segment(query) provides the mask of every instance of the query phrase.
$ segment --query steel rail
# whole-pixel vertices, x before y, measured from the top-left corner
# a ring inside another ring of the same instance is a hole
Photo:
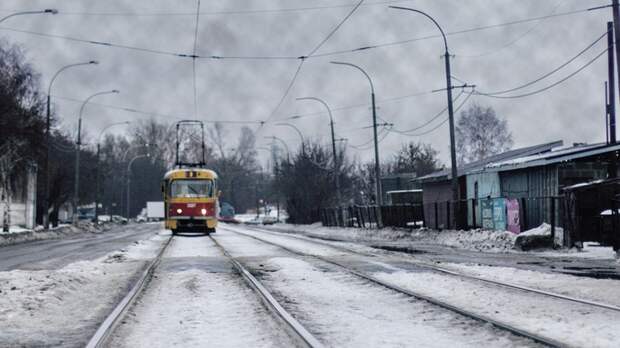
[[[149,264],[136,281],[131,289],[109,314],[99,327],[86,346],[88,348],[95,348],[104,347],[118,323],[145,288],[148,282],[151,278],[157,266],[158,266],[165,251],[170,244],[173,238],[171,235],[165,242],[158,252],[156,256]]]
[[[434,305],[456,313],[477,321],[487,323],[501,330],[506,331],[518,336],[526,338],[543,345],[551,347],[571,347],[567,344],[556,340],[523,330],[502,321],[496,320],[484,315],[480,315],[465,309],[460,308],[443,301],[419,293],[379,279],[365,273],[352,269],[341,263],[322,256],[303,252],[252,235],[227,228],[222,228],[228,231],[237,234],[245,236],[282,249],[294,254],[306,257],[309,256],[338,267],[350,274],[366,280],[386,288],[408,296],[422,300]]]
[[[284,323],[290,335],[298,341],[304,347],[314,348],[325,347],[311,333],[290,314],[286,311],[264,286],[211,235],[208,236],[220,250],[229,260],[233,266],[242,277],[255,292],[258,293],[261,300],[265,305],[280,321]]]
[[[560,294],[554,292],[541,290],[512,283],[498,281],[481,277],[470,275],[434,265],[418,260],[406,260],[411,264],[454,276],[488,283],[509,288],[535,293],[546,296],[553,297],[577,303],[599,307],[605,309],[616,311],[620,311],[620,307],[613,305],[590,300],[582,299]],[[332,244],[315,237],[305,235],[301,236],[296,235],[292,235],[286,232],[274,231],[253,227],[247,227],[250,229],[263,232],[274,235],[292,238],[317,244],[327,246],[343,251],[363,256],[372,257],[376,257],[377,255],[356,250]],[[340,242],[345,243],[348,241],[333,240],[333,242]]]
[[[542,290],[520,285],[512,283],[499,281],[463,273],[434,265],[420,260],[407,260],[407,262],[413,265],[425,268],[456,277],[468,279],[491,284],[503,287],[522,291],[582,304],[620,312],[620,307],[614,305],[586,299],[582,299],[549,291]],[[294,235],[284,232],[275,231],[259,228],[252,226],[247,229],[263,232],[274,235],[286,237],[326,246],[339,250],[362,256],[372,257],[376,257],[376,255],[359,251],[330,243],[325,241],[319,240],[317,238],[305,235],[302,236]],[[345,241],[334,241],[337,242],[347,242]]]

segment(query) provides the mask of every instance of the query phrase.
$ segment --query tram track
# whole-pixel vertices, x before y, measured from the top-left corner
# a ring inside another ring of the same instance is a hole
[[[284,308],[258,279],[251,274],[243,265],[243,264],[233,257],[214,237],[210,235],[212,241],[229,260],[237,271],[246,282],[259,296],[261,300],[265,305],[285,326],[290,335],[302,346],[310,348],[318,348],[323,346],[313,335],[288,312]]]
[[[98,328],[87,344],[86,348],[97,348],[104,347],[116,327],[126,313],[146,287],[169,245],[170,245],[174,237],[170,236],[160,248],[156,255],[146,267],[129,291],[108,315]]]
[[[555,347],[570,347],[570,344],[532,332],[520,328],[512,324],[483,315],[461,307],[453,305],[447,302],[403,287],[380,279],[370,274],[352,268],[342,263],[331,258],[302,251],[262,238],[228,228],[224,228],[226,231],[241,235],[284,250],[292,254],[304,257],[310,257],[335,266],[349,274],[404,295],[424,301],[433,305],[485,324],[489,324],[498,329],[533,341],[544,346]],[[315,243],[320,245],[334,247],[327,243]],[[304,239],[292,237],[293,238],[308,242],[314,242]]]
[[[406,260],[409,264],[462,279],[466,279],[511,289],[562,300],[613,311],[620,312],[620,307],[610,304],[565,295],[549,291],[542,290],[511,283],[494,280],[467,274],[459,272],[418,260]],[[348,253],[366,257],[376,257],[377,255],[356,250],[342,246],[337,245],[318,239],[306,236],[300,236],[253,227],[249,227],[246,229],[270,234],[276,236],[290,238],[336,249]],[[402,259],[397,260],[402,262]]]
[[[313,335],[288,312],[284,308],[258,279],[257,279],[237,260],[213,237],[209,236],[211,240],[220,251],[228,260],[236,271],[244,281],[258,296],[261,301],[277,320],[285,327],[288,334],[300,347],[315,348],[322,348],[323,344],[318,341]],[[172,243],[173,239],[178,237],[170,236],[160,248],[155,256],[136,280],[131,288],[127,293],[108,315],[98,328],[85,347],[90,348],[96,348],[105,347],[109,344],[115,330],[126,314],[140,296],[147,288],[148,284],[161,261],[167,249]]]

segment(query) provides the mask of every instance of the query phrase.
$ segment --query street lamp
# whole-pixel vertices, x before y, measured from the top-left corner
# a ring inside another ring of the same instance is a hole
[[[381,211],[380,207],[382,206],[383,201],[380,177],[380,171],[379,156],[378,143],[377,122],[374,86],[372,80],[368,74],[360,67],[354,64],[345,62],[332,61],[331,63],[333,64],[349,66],[357,69],[365,75],[369,82],[371,90],[372,115],[373,121],[374,142],[375,160],[375,182],[376,180],[375,188],[376,202],[379,207],[378,212],[378,218],[379,224],[377,225],[382,225]]]
[[[436,20],[426,13],[422,11],[405,7],[393,6],[389,6],[390,8],[415,12],[424,16],[431,20],[438,28],[443,38],[445,50],[445,55],[446,87],[448,103],[449,121],[450,148],[451,156],[451,176],[452,196],[455,206],[455,210],[453,226],[456,226],[457,218],[459,214],[459,206],[458,202],[459,198],[458,176],[456,156],[455,141],[454,112],[453,108],[452,91],[450,60],[450,56],[446,36],[443,30]]]
[[[129,220],[130,216],[130,193],[131,173],[131,167],[134,161],[140,158],[150,157],[150,154],[146,153],[148,154],[139,155],[133,158],[129,163],[127,169],[127,216],[126,214],[127,220]]]
[[[107,91],[96,93],[87,98],[83,103],[79,111],[78,124],[77,134],[76,149],[74,189],[74,195],[73,204],[75,211],[74,210],[73,222],[74,224],[78,222],[77,210],[79,202],[79,183],[80,159],[81,137],[81,128],[83,111],[90,100],[97,96],[108,94],[117,94],[120,92],[117,90],[110,90],[112,91]]]
[[[99,204],[100,182],[99,178],[100,168],[100,147],[103,134],[109,129],[115,126],[123,125],[127,125],[132,122],[126,121],[124,122],[119,122],[113,123],[107,126],[100,132],[97,143],[96,162],[96,172],[95,176],[96,180],[95,206],[95,223],[98,223],[99,210],[98,209]]]
[[[54,82],[61,72],[73,67],[88,65],[95,65],[99,63],[93,60],[93,61],[71,64],[65,66],[58,70],[52,78],[48,87],[46,109],[46,148],[45,171],[46,175],[45,193],[44,206],[43,225],[47,230],[49,227],[49,214],[50,192],[51,181],[50,168],[51,140],[51,135],[50,131],[51,123],[50,108],[51,110],[51,89]]]
[[[27,11],[17,12],[4,17],[0,19],[0,23],[12,17],[17,16],[23,15],[42,14],[50,14],[54,15],[58,13],[58,10],[54,9],[44,9],[46,10],[31,11]]]
[[[272,139],[272,141],[278,140],[279,142],[283,144],[286,150],[287,154],[287,160],[291,161],[290,160],[290,151],[288,146],[286,142],[282,139],[278,137],[274,136],[265,136],[266,139]]]
[[[300,136],[301,144],[302,155],[306,154],[305,153],[305,143],[303,135],[301,131],[295,125],[288,123],[277,123],[276,126],[285,126],[294,129],[298,134]]]
[[[332,113],[330,108],[326,102],[321,99],[314,97],[300,97],[302,98],[296,98],[297,101],[308,100],[316,101],[322,104],[327,109],[330,120],[331,135],[332,141],[333,160],[335,181],[337,197],[337,204],[340,208],[342,202],[339,173],[339,162],[337,157],[336,148],[336,141],[334,129],[334,122]]]

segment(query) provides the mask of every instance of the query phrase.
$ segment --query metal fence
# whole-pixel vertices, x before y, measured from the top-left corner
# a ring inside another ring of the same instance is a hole
[[[501,229],[507,229],[510,225],[522,231],[537,227],[545,222],[551,225],[553,231],[558,227],[564,226],[563,196],[507,198],[502,197],[435,202],[423,204],[376,206],[355,206],[320,209],[312,214],[318,217],[324,226],[356,227],[365,228],[388,227],[426,227],[438,230],[451,229],[474,229],[478,228]]]

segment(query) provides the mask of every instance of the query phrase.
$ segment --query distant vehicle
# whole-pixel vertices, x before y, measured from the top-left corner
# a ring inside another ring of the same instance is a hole
[[[234,207],[230,204],[226,202],[222,202],[221,204],[220,202],[220,214],[218,219],[220,222],[233,223],[240,223],[240,221],[235,218],[235,211]]]
[[[127,218],[117,215],[112,215],[111,217],[111,221],[115,223],[123,224],[127,224],[128,222]]]
[[[90,220],[94,221],[95,217],[95,208],[93,207],[81,207],[79,208],[78,209],[78,219],[81,220]]]
[[[254,219],[244,221],[244,224],[251,225],[259,225],[263,222],[262,221],[259,217],[252,218]]]
[[[165,217],[164,201],[151,201],[151,202],[147,202],[146,211],[146,218],[150,221],[159,221],[164,219]]]
[[[263,225],[270,225],[274,224],[278,222],[276,217],[270,216],[268,215],[263,217],[262,222]]]

